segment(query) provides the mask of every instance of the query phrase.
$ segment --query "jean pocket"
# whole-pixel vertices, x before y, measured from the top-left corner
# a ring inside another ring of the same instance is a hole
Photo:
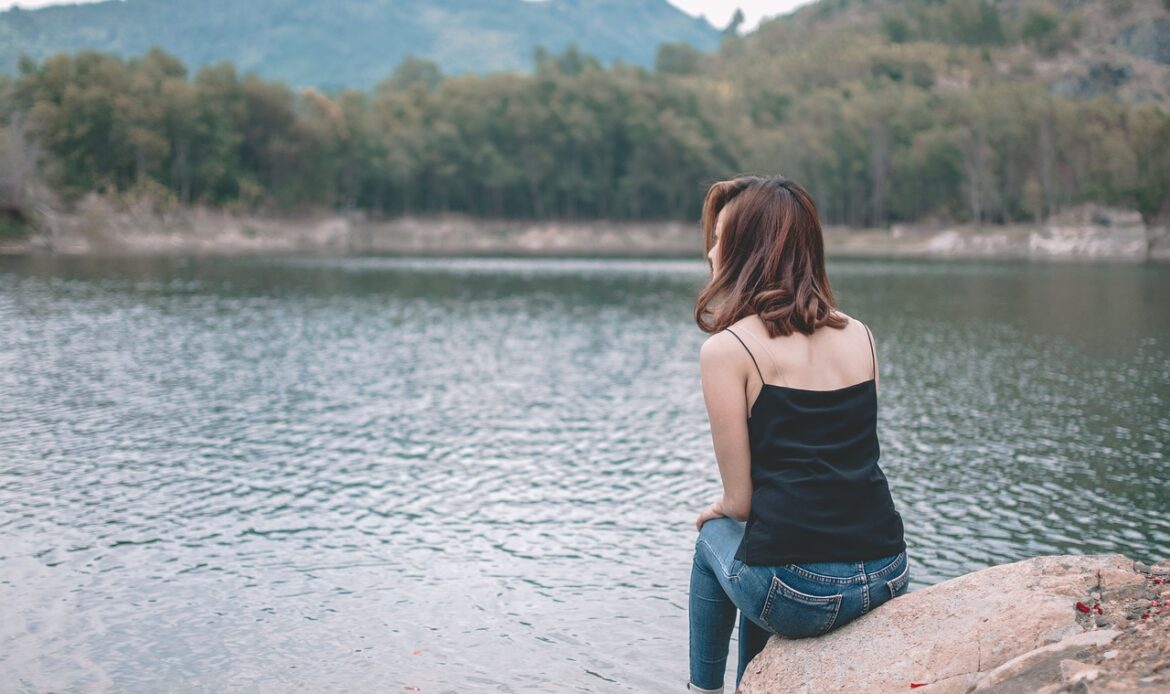
[[[886,581],[886,585],[889,591],[891,599],[905,593],[908,586],[909,578],[909,565],[907,560],[906,565],[898,575],[891,579]]]
[[[824,596],[811,595],[794,589],[778,576],[774,576],[760,616],[762,622],[775,633],[786,638],[799,638],[819,636],[827,632],[833,627],[840,609],[844,594],[836,594]]]

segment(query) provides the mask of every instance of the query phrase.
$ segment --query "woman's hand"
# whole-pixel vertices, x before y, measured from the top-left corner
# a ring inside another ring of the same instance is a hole
[[[701,513],[696,520],[696,529],[700,532],[702,526],[705,522],[714,518],[725,516],[722,506],[722,497],[714,502]]]

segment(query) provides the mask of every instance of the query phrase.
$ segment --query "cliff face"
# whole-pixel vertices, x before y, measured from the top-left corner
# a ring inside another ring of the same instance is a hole
[[[904,595],[828,635],[814,639],[785,640],[774,637],[749,666],[739,689],[743,694],[839,691],[891,692],[920,688],[925,693],[961,693],[989,689],[999,692],[1066,692],[1091,681],[1168,691],[1170,677],[1170,563],[1146,567],[1119,555],[1095,556],[1044,556],[985,569]]]

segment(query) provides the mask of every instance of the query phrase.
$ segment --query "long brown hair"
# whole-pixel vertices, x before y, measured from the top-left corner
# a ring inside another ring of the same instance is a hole
[[[806,190],[795,182],[779,176],[745,176],[713,184],[706,193],[701,216],[705,255],[712,247],[717,218],[723,212],[717,271],[698,296],[694,318],[703,332],[714,333],[723,330],[745,316],[757,313],[772,337],[789,335],[797,331],[808,335],[820,327],[844,328],[849,321],[834,311],[835,303],[825,268],[823,234],[815,204]]]

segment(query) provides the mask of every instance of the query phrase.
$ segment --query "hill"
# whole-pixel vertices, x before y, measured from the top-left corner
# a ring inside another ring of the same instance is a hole
[[[193,68],[228,60],[242,72],[254,71],[266,78],[330,90],[342,87],[368,88],[386,76],[407,56],[435,61],[446,74],[531,70],[536,47],[559,53],[573,42],[583,51],[604,61],[651,66],[659,43],[680,41],[708,51],[718,47],[719,32],[704,20],[691,17],[664,0],[429,0],[425,4],[406,0],[332,0],[323,3],[298,0],[122,0],[28,10],[14,9],[0,13],[0,72],[15,74],[21,53],[39,61],[53,54],[91,49],[126,57],[143,54],[156,44]]]
[[[919,82],[930,80],[936,89],[964,88],[979,84],[1041,81],[1054,93],[1075,98],[1106,96],[1132,102],[1170,101],[1170,0],[832,0],[823,0],[762,24],[757,31],[724,50],[716,71],[775,75],[815,53],[815,71],[820,80],[846,81],[867,70],[870,77],[885,69]]]

